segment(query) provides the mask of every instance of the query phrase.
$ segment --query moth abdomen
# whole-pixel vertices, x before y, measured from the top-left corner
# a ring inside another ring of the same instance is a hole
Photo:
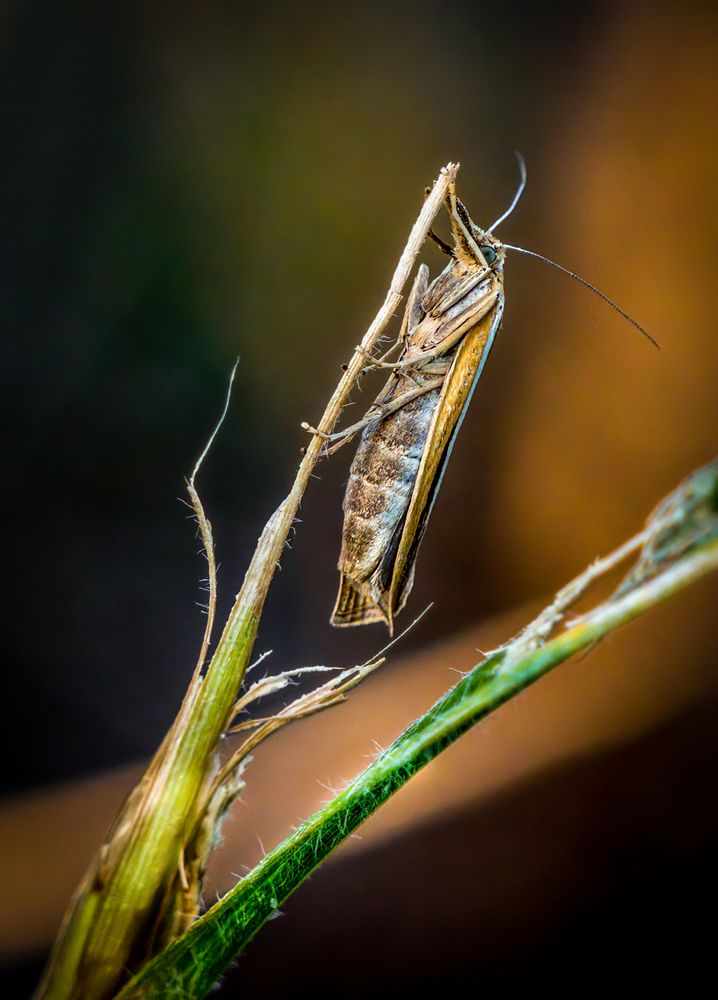
[[[371,592],[371,579],[391,548],[391,542],[407,510],[413,491],[432,415],[438,402],[440,391],[436,389],[416,398],[372,427],[367,428],[352,464],[343,506],[345,516],[342,548],[338,566],[343,577],[338,602],[332,619],[336,625],[343,623],[336,620],[343,592],[347,586],[352,586],[369,599]],[[352,613],[356,612],[355,601],[351,601]]]

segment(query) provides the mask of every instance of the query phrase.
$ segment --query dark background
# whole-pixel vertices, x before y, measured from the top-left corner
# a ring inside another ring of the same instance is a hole
[[[202,477],[203,495],[215,528],[227,607],[263,522],[287,489],[303,438],[299,422],[318,418],[339,369],[378,306],[427,184],[448,159],[465,161],[461,190],[479,220],[500,215],[517,181],[513,146],[520,146],[531,170],[531,188],[512,230],[529,243],[550,173],[543,151],[549,137],[568,123],[569,90],[597,17],[568,3],[555,8],[549,28],[541,11],[486,16],[479,6],[367,4],[336,16],[330,5],[135,5],[113,13],[98,7],[21,6],[7,20],[13,44],[8,56],[5,198],[5,398],[14,431],[6,445],[8,558],[5,642],[15,696],[5,699],[2,731],[12,747],[26,741],[19,764],[4,776],[10,791],[149,753],[172,716],[188,675],[203,619],[194,606],[202,568],[185,507],[176,500],[218,414],[233,359],[241,357],[231,416]],[[270,602],[262,636],[287,662],[336,658],[375,640],[325,628],[336,585],[341,490],[350,450],[324,469],[304,508],[306,524]],[[423,576],[472,574],[471,587],[442,603],[440,627],[446,630],[518,597],[479,570],[485,550],[446,567],[437,549]],[[474,460],[489,468],[472,482],[465,508],[489,491],[499,409],[488,405],[520,384],[521,351],[501,349],[499,376],[487,383],[485,413],[495,427],[473,435]],[[520,261],[510,277],[531,315],[526,281],[567,292],[554,277]],[[42,739],[23,741],[28,725],[17,705],[28,705]],[[618,322],[591,302],[582,303],[608,326]],[[616,351],[634,338],[629,328],[616,337]],[[489,530],[471,544],[491,546]]]
[[[299,421],[318,419],[336,376],[378,306],[427,184],[447,160],[461,160],[460,191],[476,220],[487,224],[502,212],[516,185],[515,147],[528,161],[529,188],[501,236],[559,259],[613,295],[662,341],[661,355],[594,297],[539,263],[512,257],[506,270],[507,318],[451,463],[422,553],[409,614],[437,604],[401,647],[406,654],[546,594],[637,528],[653,503],[693,467],[712,457],[718,409],[715,336],[718,133],[715,124],[718,42],[712,5],[683,4],[680,15],[659,4],[280,3],[268,4],[8,4],[3,8],[2,309],[4,592],[0,610],[4,668],[0,731],[5,800],[148,757],[170,723],[194,663],[203,623],[202,563],[187,510],[177,498],[219,412],[233,359],[241,360],[228,419],[199,484],[219,549],[222,618],[233,598],[260,528],[288,487],[303,439]],[[319,469],[302,509],[302,523],[271,594],[257,649],[274,649],[276,665],[359,662],[384,636],[333,631],[329,626],[349,449]],[[421,967],[383,932],[357,957],[356,990],[438,981],[449,962],[453,985],[513,982],[516,946],[541,919],[540,895],[519,894],[492,946],[481,932],[497,915],[443,902],[433,882],[411,906],[396,878],[397,913],[426,911]],[[647,936],[647,915],[663,897],[665,919],[690,910],[715,845],[715,812],[697,810],[692,829],[648,859],[630,822],[616,834],[617,852],[641,858],[641,899],[630,911]],[[312,956],[312,900],[324,885],[326,918],[355,899],[348,861],[343,889],[318,878],[272,941],[296,929],[291,961],[260,940],[245,966],[251,996],[268,964],[295,970],[280,989],[322,984],[298,968],[295,951]],[[639,760],[662,760],[666,745],[712,747],[671,772],[677,787],[700,793],[715,776],[711,681],[699,721],[672,720],[651,735],[656,756],[635,745]],[[584,899],[585,939],[596,941],[596,923],[625,908],[634,883],[615,875],[597,897],[588,861],[565,898]],[[463,819],[413,832],[421,871],[455,843],[455,858],[484,830],[468,802]],[[576,952],[576,911],[566,904],[532,950],[531,974],[549,983],[551,968]],[[25,995],[41,960],[36,939],[22,955],[6,949],[9,989]],[[710,678],[715,656],[708,611],[690,621],[698,676]],[[501,831],[546,808],[535,788],[503,815]],[[635,822],[665,827],[677,804],[670,799]],[[665,779],[664,767],[643,765],[635,786],[651,789]],[[485,941],[470,963],[471,935],[454,934],[448,914]],[[343,949],[328,936],[326,976]],[[581,810],[586,832],[596,829],[597,812]],[[660,887],[669,858],[675,869],[662,898]],[[398,957],[388,973],[381,949]],[[369,383],[352,414],[372,398]],[[675,969],[687,960],[677,940]]]

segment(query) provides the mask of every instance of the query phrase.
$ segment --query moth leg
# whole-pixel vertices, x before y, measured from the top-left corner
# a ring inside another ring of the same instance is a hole
[[[421,366],[421,374],[440,374],[445,375],[450,368],[454,358],[453,354],[451,357],[442,357],[433,362],[426,363]],[[405,375],[409,373],[403,372],[401,373]]]
[[[400,394],[390,401],[385,403],[373,404],[362,419],[355,424],[343,430],[330,435],[329,440],[338,440],[349,434],[354,435],[368,425],[379,422],[391,414],[399,410],[409,402],[442,386],[445,379],[445,370],[441,375],[421,384],[416,384],[414,388]]]
[[[363,357],[367,363],[365,369],[374,368],[391,368],[395,367],[395,363],[386,362],[384,359],[390,355],[393,350],[401,343],[398,339],[380,358],[376,358],[360,345],[355,346],[354,351]]]
[[[450,257],[455,259],[456,255],[454,249],[444,241],[431,229],[430,229],[427,234],[430,239],[437,245],[441,252]]]
[[[398,348],[402,347],[402,340],[398,338],[385,353],[378,358],[376,358],[367,351],[360,345],[356,345],[354,349],[356,353],[364,357],[367,363],[364,368],[364,372],[373,369],[393,369],[397,366],[398,362],[388,362],[386,359]]]
[[[367,362],[366,369],[374,368],[395,369],[401,366],[399,361],[395,362],[389,362],[385,360],[400,343],[398,340],[387,352],[379,358],[375,358],[366,351],[359,344],[355,348],[355,352],[364,356]]]
[[[425,315],[421,306],[421,302],[429,286],[429,270],[426,264],[422,263],[419,268],[406,304],[401,326],[397,339],[391,347],[378,359],[373,357],[359,345],[355,346],[355,351],[367,358],[367,367],[382,368],[390,368],[394,365],[385,360],[398,347],[403,346]]]
[[[421,304],[429,285],[429,270],[426,264],[422,263],[419,268],[406,304],[398,339],[399,343],[404,343],[411,335],[423,318],[425,314]]]
[[[446,376],[450,370],[453,359],[453,353],[449,356],[443,356],[432,362],[423,365],[415,371],[409,368],[401,370],[395,373],[395,379],[405,379],[411,381],[415,386],[420,387],[426,383],[419,380],[420,378],[427,375],[437,375]],[[380,398],[375,403],[375,405],[380,405]]]
[[[427,235],[439,248],[443,253],[455,259],[456,255],[455,250],[438,236],[432,229],[429,229]],[[428,198],[433,188],[428,187],[427,186],[424,191],[424,201]],[[450,190],[455,190],[455,185],[452,180]],[[450,213],[452,212],[447,202]]]
[[[301,423],[302,428],[309,433],[320,437],[327,442],[338,442],[347,443],[343,440],[355,435],[369,424],[377,423],[412,400],[438,388],[444,383],[445,373],[397,396],[389,402],[372,405],[362,419],[354,424],[330,435],[319,431],[306,422]]]
[[[445,335],[439,342],[429,349],[401,358],[395,362],[373,362],[379,367],[390,369],[398,374],[411,367],[423,370],[427,363],[448,353],[466,334],[469,328],[464,321]],[[475,319],[474,324],[479,322],[495,305],[497,297],[495,292],[485,312],[478,315]]]
[[[386,362],[386,361],[395,350],[401,346],[401,342],[398,338],[377,361],[378,364],[382,364]]]
[[[380,359],[373,358],[360,344],[355,347],[355,351],[367,359],[367,368],[383,368],[394,369],[397,365],[385,360],[393,351],[402,346],[424,316],[421,306],[421,301],[428,287],[429,281],[429,271],[426,265],[422,264],[419,269],[407,302],[398,338]],[[366,423],[366,417],[356,425],[355,431],[349,428],[344,431],[329,435],[319,431],[307,422],[301,424],[303,429],[316,436],[322,437],[326,441],[342,439],[342,443],[348,442]],[[384,405],[381,401],[385,393],[393,388],[391,379],[377,400],[370,408],[372,415]],[[396,378],[406,375],[402,371]]]

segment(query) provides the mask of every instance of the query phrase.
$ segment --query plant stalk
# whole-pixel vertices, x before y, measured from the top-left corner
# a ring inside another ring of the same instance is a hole
[[[458,168],[452,164],[443,169],[423,205],[395,271],[386,299],[343,374],[307,447],[289,495],[270,518],[261,535],[243,583],[205,675],[195,675],[172,728],[113,825],[111,832],[78,890],[65,919],[49,965],[35,998],[42,1000],[102,1000],[114,992],[126,976],[126,968],[142,964],[142,948],[162,907],[170,884],[182,862],[184,847],[194,828],[199,802],[209,789],[217,768],[217,746],[229,722],[252,650],[267,593],[310,478],[324,446],[323,434],[329,434],[380,336],[402,299],[402,290],[434,218],[443,203]]]
[[[718,539],[713,532],[641,585],[599,606],[555,638],[536,648],[525,641],[525,633],[478,665],[409,728],[340,793],[320,809],[267,856],[179,939],[138,974],[118,995],[117,1000],[152,1000],[172,996],[196,1000],[206,996],[223,972],[269,918],[334,849],[416,773],[484,717],[572,655],[586,648],[718,569]],[[718,465],[713,474],[718,484]]]

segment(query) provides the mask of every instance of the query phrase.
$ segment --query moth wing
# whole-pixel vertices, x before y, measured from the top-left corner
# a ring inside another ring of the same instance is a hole
[[[384,610],[376,601],[372,595],[370,577],[359,582],[343,570],[347,568],[352,569],[356,572],[356,566],[344,556],[344,543],[339,563],[340,573],[339,588],[334,608],[330,618],[330,623],[335,626],[344,627],[367,624],[379,621],[391,625]],[[399,340],[404,343],[409,339],[425,314],[421,303],[429,285],[429,269],[423,262],[419,268],[406,305]],[[395,396],[404,392],[404,379],[394,372],[389,378],[373,405],[384,405],[392,401]],[[357,460],[356,456],[352,468]]]
[[[379,621],[387,623],[386,616],[383,611],[374,601],[369,593],[356,586],[346,574],[340,572],[340,580],[339,589],[335,605],[329,622],[334,626],[345,627],[367,624]]]
[[[412,586],[415,560],[458,432],[501,322],[504,300],[500,291],[495,305],[469,332],[461,342],[442,389],[442,393],[432,419],[409,506],[404,520],[387,601],[387,615],[390,621],[404,606]]]

